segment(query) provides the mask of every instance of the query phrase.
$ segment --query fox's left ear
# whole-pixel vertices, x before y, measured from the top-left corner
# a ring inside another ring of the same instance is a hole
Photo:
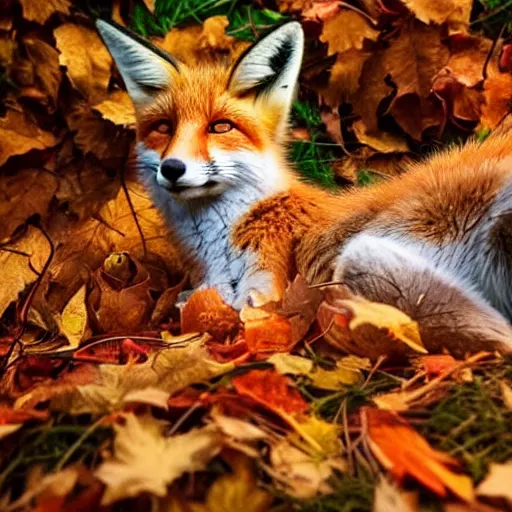
[[[274,103],[283,109],[283,113],[286,121],[295,93],[296,85],[302,61],[304,42],[304,36],[302,28],[299,22],[293,21],[283,25],[273,31],[250,48],[239,60],[235,65],[231,75],[228,88],[233,94],[240,95],[255,93],[259,96],[264,95],[265,100]]]

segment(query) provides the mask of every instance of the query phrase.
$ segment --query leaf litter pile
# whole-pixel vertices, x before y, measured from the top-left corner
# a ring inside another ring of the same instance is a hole
[[[0,511],[46,511],[146,510],[166,512],[424,510],[471,511],[511,510],[512,504],[512,359],[501,354],[480,352],[458,361],[448,354],[427,354],[416,323],[396,309],[355,297],[338,284],[312,289],[298,275],[279,304],[233,311],[212,289],[193,293],[185,302],[187,270],[133,170],[134,112],[112,60],[93,28],[94,16],[112,17],[188,63],[204,55],[238,55],[264,31],[291,17],[302,21],[307,37],[299,98],[294,107],[290,155],[305,178],[326,187],[361,186],[400,173],[404,165],[442,146],[462,142],[473,133],[482,139],[504,122],[512,107],[512,4],[505,0],[449,0],[441,2],[422,0],[283,0],[255,3],[231,0],[75,2],[68,0],[2,0],[0,16],[0,267],[1,271],[0,306],[1,401],[0,406]],[[370,325],[375,336],[359,351],[346,342]]]

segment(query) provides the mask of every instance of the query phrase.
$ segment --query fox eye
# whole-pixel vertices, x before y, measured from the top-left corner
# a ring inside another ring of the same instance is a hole
[[[219,134],[225,133],[233,129],[234,125],[231,121],[227,120],[221,120],[214,122],[209,125],[208,130],[210,133],[214,133]]]
[[[166,120],[162,120],[157,122],[152,126],[152,131],[155,131],[161,134],[167,134],[171,133],[172,129],[172,126],[170,122]]]

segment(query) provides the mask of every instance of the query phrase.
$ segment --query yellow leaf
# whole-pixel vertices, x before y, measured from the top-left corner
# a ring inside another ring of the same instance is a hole
[[[362,376],[360,370],[341,367],[338,367],[333,370],[327,370],[319,368],[312,372],[308,375],[315,387],[327,390],[337,390],[344,386],[350,385],[354,384],[360,380]]]
[[[414,13],[419,20],[427,24],[432,23],[440,25],[446,22],[456,28],[467,28],[473,3],[472,0],[444,0],[441,2],[429,0],[403,0],[404,4]]]
[[[103,118],[108,120],[117,125],[128,127],[134,127],[136,120],[134,107],[126,91],[118,90],[109,94],[108,98],[93,107],[93,109],[101,114]]]
[[[218,478],[208,490],[205,503],[210,512],[238,512],[243,510],[245,512],[266,512],[270,507],[273,501],[272,495],[258,487],[254,473],[250,463],[247,458],[237,454],[234,458],[236,457],[236,463],[231,462],[233,469],[233,473],[224,475]]]
[[[185,473],[204,469],[208,462],[220,452],[223,438],[219,431],[211,426],[192,430],[185,434],[165,437],[163,430],[167,425],[148,415],[139,417],[132,414],[127,414],[125,424],[121,426],[115,424],[114,455],[103,462],[95,472],[95,476],[107,486],[101,504],[107,505],[129,497],[134,497],[146,492],[162,497],[166,495],[168,485]]]
[[[341,429],[339,425],[329,423],[315,416],[309,416],[303,421],[296,423],[296,431],[289,436],[290,441],[301,449],[315,455],[320,455],[324,457],[340,454],[342,449],[339,437]],[[313,439],[320,450],[312,448],[311,443],[304,442],[299,435],[308,439]]]
[[[282,374],[301,375],[308,375],[313,369],[313,362],[309,359],[302,357],[285,353],[276,353],[266,360],[273,364],[278,373]]]
[[[84,284],[70,300],[64,309],[61,315],[61,328],[62,332],[66,337],[72,347],[78,346],[83,337],[87,324],[87,313],[85,299],[86,291],[86,287]]]

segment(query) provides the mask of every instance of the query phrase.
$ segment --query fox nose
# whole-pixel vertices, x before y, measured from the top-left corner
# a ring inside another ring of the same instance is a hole
[[[183,175],[185,174],[186,169],[186,165],[182,160],[175,158],[169,158],[164,160],[161,164],[160,169],[161,173],[169,182],[174,183]]]

